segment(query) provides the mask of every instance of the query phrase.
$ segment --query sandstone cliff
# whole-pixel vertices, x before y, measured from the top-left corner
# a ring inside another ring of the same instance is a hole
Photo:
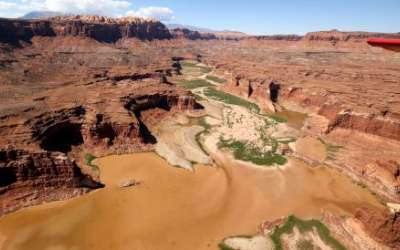
[[[45,202],[70,198],[87,192],[93,189],[102,187],[103,185],[93,180],[90,176],[83,174],[75,162],[62,153],[52,152],[31,152],[10,148],[0,149],[0,216],[6,213],[14,211],[23,207],[39,204]]]
[[[193,31],[188,29],[182,29],[179,28],[171,30],[172,36],[175,39],[180,39],[199,40],[210,40],[217,39],[217,36],[212,33],[201,33],[197,31]]]
[[[351,41],[364,41],[370,38],[379,38],[396,39],[400,39],[400,34],[398,33],[389,33],[367,32],[344,32],[336,30],[333,30],[329,31],[325,31],[311,32],[306,34],[304,38],[305,41],[316,41],[337,42],[342,41],[346,42]]]
[[[250,38],[250,39],[252,38],[257,40],[264,41],[272,40],[281,41],[299,41],[303,39],[303,36],[292,34],[284,35],[277,34],[279,35],[274,35],[256,36]]]
[[[0,21],[2,35],[0,39],[23,44],[20,48],[6,49],[0,55],[0,198],[1,206],[0,215],[28,206],[54,200],[61,200],[80,195],[102,185],[98,182],[98,171],[85,161],[85,156],[89,154],[99,157],[106,155],[128,153],[152,149],[155,139],[148,127],[148,121],[142,112],[163,110],[154,120],[159,123],[168,115],[183,110],[199,108],[193,96],[187,91],[170,84],[168,79],[175,72],[173,66],[173,53],[167,51],[155,41],[146,41],[146,46],[137,39],[124,39],[132,37],[148,39],[169,37],[169,31],[164,32],[164,26],[157,22],[138,19],[110,19],[98,17],[70,17],[36,21],[4,20]],[[138,45],[131,52],[131,47],[111,43],[123,36],[122,42],[134,42]]]
[[[89,37],[101,42],[115,42],[122,38],[136,38],[144,40],[163,39],[170,39],[171,35],[166,27],[161,22],[136,18],[123,18],[117,19],[98,16],[69,16],[67,17],[56,17],[45,20],[30,20],[0,19],[0,42],[4,42],[16,44],[20,41],[29,42],[35,36],[74,36]]]
[[[393,249],[400,249],[400,214],[398,213],[391,214],[389,211],[383,211],[379,209],[369,208],[360,208],[357,212],[355,216],[364,226],[364,228],[373,239],[390,247]]]

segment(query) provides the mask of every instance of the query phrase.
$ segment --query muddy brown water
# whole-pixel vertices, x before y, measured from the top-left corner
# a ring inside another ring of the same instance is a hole
[[[0,243],[3,249],[62,250],[99,249],[217,249],[217,245],[224,237],[236,235],[248,235],[256,233],[258,225],[264,220],[273,219],[292,214],[305,218],[320,216],[323,210],[345,215],[353,213],[360,205],[381,206],[372,195],[335,171],[323,167],[311,168],[300,161],[291,158],[289,167],[271,170],[260,169],[240,164],[222,155],[216,157],[220,167],[204,166],[197,166],[194,173],[168,165],[166,161],[153,153],[140,153],[138,154],[105,157],[96,161],[101,170],[101,179],[106,184],[105,188],[71,200],[51,203],[24,209],[0,218]],[[143,184],[138,186],[122,189],[117,186],[122,181],[133,178]]]
[[[287,109],[283,109],[282,111],[271,114],[271,115],[282,118],[286,120],[288,125],[292,127],[297,129],[301,129],[303,127],[305,119],[307,118],[307,114],[302,113],[288,110]]]

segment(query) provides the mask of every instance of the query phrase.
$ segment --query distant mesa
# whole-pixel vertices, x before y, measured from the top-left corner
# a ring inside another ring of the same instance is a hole
[[[137,38],[141,40],[168,39],[172,38],[170,32],[161,22],[153,20],[133,17],[117,18],[113,18],[101,16],[79,16],[81,15],[67,16],[60,16],[25,20],[23,19],[0,19],[0,41],[18,46],[22,42],[30,42],[33,37],[38,36],[45,37],[68,36],[88,37],[100,42],[113,43],[123,38]]]
[[[234,39],[248,37],[249,35],[243,32],[226,30],[219,31],[207,28],[204,28],[190,25],[174,24],[166,24],[167,28],[171,31],[182,30],[188,30],[202,34],[203,34],[204,37],[210,37],[210,33],[211,34],[215,35],[216,38],[227,39]],[[204,34],[208,34],[208,36],[206,35]]]
[[[173,38],[178,39],[200,40],[212,40],[217,39],[217,36],[215,34],[211,33],[207,33],[195,31],[184,28],[177,28],[169,31],[171,32]]]

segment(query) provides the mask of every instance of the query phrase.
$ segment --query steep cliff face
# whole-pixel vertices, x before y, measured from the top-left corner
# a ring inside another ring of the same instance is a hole
[[[278,35],[260,36],[255,36],[248,39],[254,39],[262,41],[274,40],[277,41],[299,41],[304,38],[303,37],[303,36],[293,34],[290,34],[286,35]]]
[[[345,41],[343,42],[352,41],[360,41],[365,40],[369,38],[375,38],[380,37],[378,38],[398,39],[400,38],[400,34],[390,33],[363,32],[343,32],[336,30],[330,30],[332,31],[327,31],[311,32],[306,34],[304,38],[305,41],[319,41],[334,42]]]
[[[113,154],[120,154],[151,150],[154,146],[155,139],[147,127],[150,123],[146,118],[146,114],[163,109],[162,115],[151,117],[157,124],[173,113],[182,110],[198,108],[192,93],[168,83],[173,71],[173,53],[158,45],[160,41],[142,43],[139,39],[123,39],[131,37],[147,39],[169,38],[169,31],[164,31],[164,26],[158,22],[138,19],[112,19],[97,17],[70,17],[31,21],[13,20],[0,20],[0,41],[23,46],[17,49],[10,49],[0,54],[0,149],[0,215],[17,210],[23,207],[54,200],[60,200],[78,196],[98,187],[88,180],[97,180],[99,172],[96,168],[88,166],[84,156],[91,154],[97,157]],[[120,38],[120,42],[135,41],[135,45],[121,48],[118,43],[108,43]],[[85,174],[93,175],[92,179]]]
[[[104,109],[97,107],[89,107],[82,127],[83,147],[91,151],[95,151],[99,154],[106,153],[127,153],[137,151],[144,147],[151,148],[155,141],[142,118],[142,112],[155,109],[161,109],[170,112],[181,110],[189,110],[199,108],[193,96],[183,93],[153,89],[153,90],[146,93],[136,93],[120,97],[120,102],[115,105],[111,104]]]
[[[333,95],[327,94],[324,95],[320,94],[313,94],[301,88],[289,88],[291,87],[283,89],[281,97],[283,101],[293,102],[326,118],[329,122],[329,124],[326,131],[323,132],[329,133],[337,128],[350,129],[365,133],[366,133],[400,141],[400,120],[390,114],[381,114],[361,113],[354,111],[350,107],[343,104],[339,104]]]
[[[142,119],[142,112],[161,109],[166,111],[164,116],[155,118],[159,122],[174,111],[195,109],[199,108],[193,96],[181,89],[175,89],[168,85],[163,84],[156,87],[131,88],[127,85],[122,87],[110,86],[111,94],[116,98],[91,100],[80,105],[67,108],[36,111],[28,110],[22,115],[4,116],[0,118],[0,124],[4,141],[0,141],[0,204],[0,215],[17,210],[23,207],[34,205],[49,201],[66,199],[80,195],[103,186],[81,172],[81,168],[84,164],[85,153],[89,152],[99,157],[114,153],[120,154],[152,149],[153,145],[156,141],[147,127],[146,121]],[[99,86],[95,92],[100,90],[105,87]],[[87,95],[95,94],[87,90]]]
[[[34,205],[49,201],[67,199],[87,192],[95,188],[100,188],[104,185],[95,181],[89,176],[83,174],[75,162],[62,153],[50,152],[31,152],[10,148],[5,149],[0,149],[0,216],[6,213],[11,212],[26,206]]]
[[[216,35],[211,33],[201,33],[197,31],[193,31],[188,29],[184,29],[176,28],[178,29],[174,29],[171,31],[173,39],[180,39],[199,40],[213,40],[218,39]]]
[[[396,140],[400,140],[400,121],[382,116],[363,114],[355,114],[351,112],[342,112],[337,114],[335,118],[331,120],[327,133],[336,128],[340,128],[351,129],[366,133],[380,136]]]
[[[113,43],[122,38],[136,38],[144,40],[165,39],[170,39],[171,35],[166,27],[160,22],[152,20],[147,20],[136,18],[126,18],[116,19],[97,16],[70,16],[68,17],[56,17],[45,20],[26,20],[0,19],[0,42],[14,43],[15,45],[19,41],[29,42],[35,36],[79,36],[92,38],[101,42]]]
[[[364,228],[372,238],[379,242],[384,244],[394,249],[400,249],[400,214],[398,213],[391,214],[389,211],[383,211],[379,209],[369,208],[362,208],[357,211],[355,216],[364,226]]]
[[[267,79],[257,78],[247,78],[242,75],[238,74],[233,79],[233,81],[228,81],[228,83],[224,85],[223,89],[226,91],[236,95],[239,95],[245,98],[248,98],[252,100],[257,102],[264,110],[273,112],[277,111],[273,103],[277,100],[273,100],[269,86],[272,82],[268,81]]]
[[[0,42],[7,43],[18,44],[19,41],[29,42],[34,36],[55,36],[55,33],[51,26],[49,21],[42,20],[34,21],[15,20],[7,19],[0,19]]]

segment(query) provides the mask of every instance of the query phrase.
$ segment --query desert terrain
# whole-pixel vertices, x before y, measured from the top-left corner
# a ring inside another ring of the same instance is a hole
[[[180,28],[171,30],[159,21],[136,18],[110,18],[99,16],[66,16],[34,20],[0,19],[0,249],[219,249],[223,250],[296,249],[400,249],[400,53],[368,45],[367,38],[400,38],[399,34],[330,31],[312,32],[305,35],[250,36],[237,34],[203,33]]]

